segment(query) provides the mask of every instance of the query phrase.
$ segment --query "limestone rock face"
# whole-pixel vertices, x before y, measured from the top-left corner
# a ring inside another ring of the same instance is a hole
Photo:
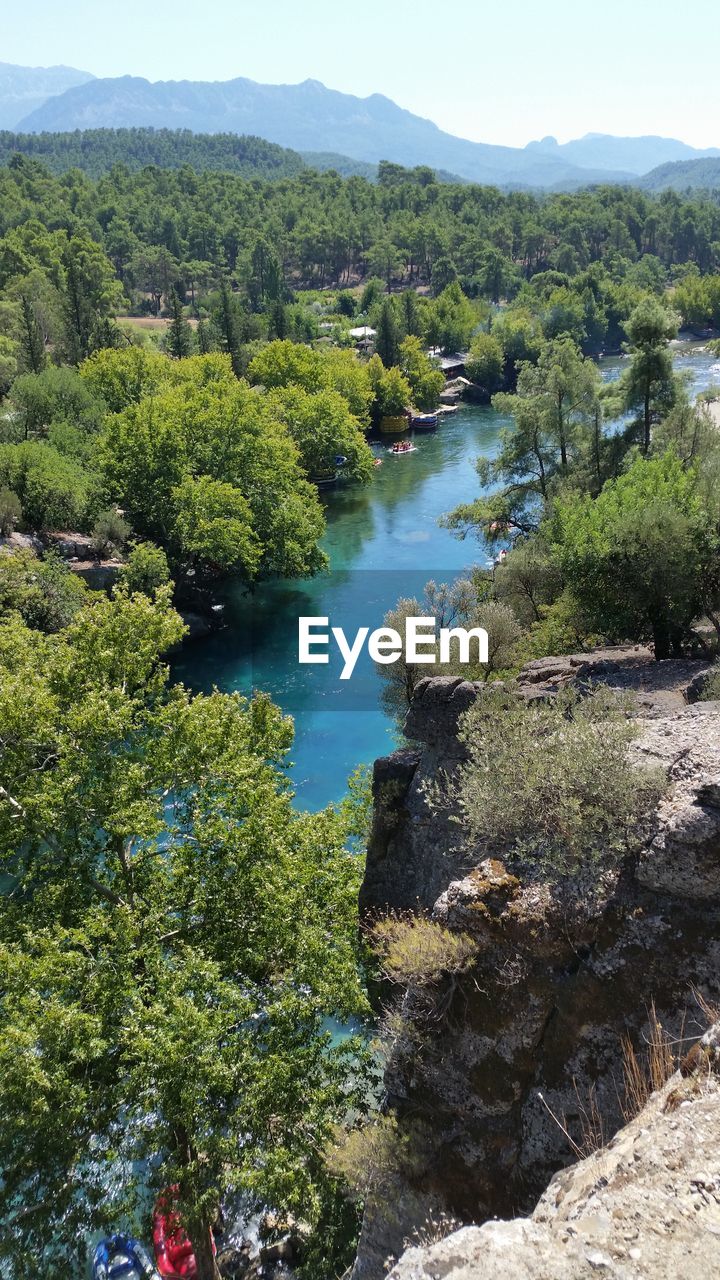
[[[467,1227],[430,1246],[409,1248],[392,1271],[390,1280],[561,1280],[584,1280],[593,1274],[613,1280],[701,1280],[717,1272],[717,1253],[720,1236],[720,1088],[713,1072],[697,1075],[690,1084],[677,1073],[605,1148],[554,1177],[530,1218],[486,1222],[482,1227]]]
[[[423,909],[445,925],[473,935],[478,957],[472,971],[438,988],[436,1008],[429,1008],[427,993],[408,990],[401,1013],[413,1034],[395,1036],[385,1074],[387,1097],[402,1127],[417,1126],[425,1144],[413,1176],[401,1176],[393,1195],[365,1216],[354,1280],[381,1280],[389,1254],[396,1258],[429,1211],[473,1224],[530,1212],[552,1176],[574,1158],[569,1143],[548,1107],[582,1143],[583,1113],[594,1102],[603,1115],[605,1141],[622,1123],[622,1039],[628,1035],[641,1054],[653,1006],[669,1036],[692,1043],[707,1026],[696,993],[712,1003],[720,1000],[720,703],[691,702],[703,662],[654,662],[646,649],[628,647],[531,663],[520,679],[525,697],[550,697],[566,683],[599,680],[636,694],[641,731],[631,751],[637,760],[662,765],[669,784],[639,854],[605,875],[600,884],[520,882],[489,848],[474,847],[450,810],[429,810],[424,786],[442,771],[452,774],[464,757],[457,736],[458,720],[485,686],[452,679],[422,681],[406,725],[414,746],[375,764],[376,812],[360,906],[367,916],[390,909]],[[544,1219],[534,1217],[523,1224],[487,1225],[483,1248],[494,1230],[498,1243],[515,1233],[528,1243],[545,1237]],[[504,1276],[591,1275],[594,1264],[584,1260],[585,1270],[503,1271]],[[629,1256],[618,1276],[644,1275]],[[436,1274],[453,1275],[449,1257]],[[579,1266],[568,1244],[568,1266]],[[602,1242],[586,1246],[603,1255]],[[478,1275],[495,1276],[484,1264]],[[477,1228],[464,1236],[472,1245]]]

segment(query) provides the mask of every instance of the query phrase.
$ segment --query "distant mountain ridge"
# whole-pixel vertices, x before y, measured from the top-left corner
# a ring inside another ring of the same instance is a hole
[[[574,165],[603,170],[625,170],[639,177],[661,165],[710,157],[720,157],[720,148],[698,149],[676,139],[651,135],[636,137],[620,137],[598,133],[590,133],[581,138],[560,145],[554,137],[547,137],[541,140],[528,143],[525,150],[537,155],[561,157]]]
[[[444,178],[455,175],[466,181],[509,188],[573,189],[595,183],[644,183],[642,176],[663,167],[669,170],[656,180],[672,186],[682,178],[670,172],[673,164],[707,163],[720,158],[720,148],[696,149],[678,140],[653,136],[625,138],[594,132],[560,145],[554,137],[545,137],[518,148],[475,142],[442,131],[433,122],[409,112],[379,93],[363,99],[328,88],[315,79],[291,86],[262,84],[243,77],[223,82],[185,81],[151,81],[138,77],[97,78],[71,68],[22,68],[0,63],[0,125],[23,134],[68,134],[78,130],[156,129],[195,134],[237,136],[256,142],[261,139],[301,156],[311,167],[336,169],[345,176],[358,172],[371,178],[380,159],[411,167],[426,164]],[[712,170],[702,170],[712,179],[696,185],[720,185]],[[291,161],[277,161],[278,172]],[[64,143],[68,157],[73,145]],[[18,115],[21,105],[31,109]]]
[[[626,180],[630,173],[584,170],[563,158],[529,150],[468,141],[444,132],[433,123],[407,111],[379,93],[363,99],[327,88],[318,81],[309,79],[298,85],[264,85],[242,77],[226,82],[154,81],[129,76],[110,79],[99,79],[70,89],[47,102],[20,121],[16,127],[21,132],[60,131],[114,127],[186,128],[203,133],[230,132],[259,136],[299,152],[331,152],[376,165],[383,158],[408,166],[423,165],[452,172],[473,182],[525,187],[578,186],[597,180]]]
[[[47,68],[18,66],[0,61],[0,129],[12,129],[23,116],[41,107],[49,98],[61,95],[68,89],[94,79],[90,73],[65,66],[55,66]]]

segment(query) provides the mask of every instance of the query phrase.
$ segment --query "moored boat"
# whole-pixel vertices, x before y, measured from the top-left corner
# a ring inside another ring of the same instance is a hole
[[[147,1251],[141,1243],[133,1237],[117,1233],[100,1242],[94,1251],[92,1267],[92,1280],[119,1280],[121,1276],[127,1280],[160,1280],[158,1273]]]
[[[419,414],[412,415],[410,420],[412,428],[416,430],[433,430],[437,428],[438,422],[438,417],[437,413]]]

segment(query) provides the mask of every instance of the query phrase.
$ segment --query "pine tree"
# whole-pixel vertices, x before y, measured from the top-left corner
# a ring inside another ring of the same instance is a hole
[[[20,296],[20,331],[19,335],[22,365],[30,372],[39,373],[44,369],[46,362],[45,343],[44,334],[36,316],[31,297],[24,291]]]
[[[173,358],[180,359],[189,355],[192,349],[192,331],[190,325],[184,316],[182,302],[177,288],[173,286],[170,296],[170,302],[171,320],[168,332],[168,348]]]
[[[387,368],[398,364],[399,348],[399,333],[394,303],[390,298],[386,298],[383,303],[378,324],[375,342],[376,351]]]
[[[208,325],[204,318],[201,315],[198,319],[196,331],[197,344],[199,353],[203,355],[208,354],[212,349],[212,343]]]
[[[217,315],[216,321],[223,349],[230,355],[233,370],[237,377],[241,377],[243,372],[241,353],[240,319],[238,315],[237,301],[232,294],[227,280],[223,280],[220,293],[220,304]]]

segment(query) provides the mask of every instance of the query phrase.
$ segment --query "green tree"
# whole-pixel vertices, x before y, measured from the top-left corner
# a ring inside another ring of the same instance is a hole
[[[21,518],[22,508],[18,495],[8,488],[2,488],[0,492],[0,536],[5,537],[10,535]]]
[[[632,313],[627,324],[631,356],[630,366],[620,379],[617,390],[618,398],[624,409],[641,411],[642,447],[644,454],[649,452],[653,418],[669,410],[675,402],[677,392],[668,340],[676,335],[677,329],[676,319],[656,299],[649,297],[641,302]]]
[[[166,586],[170,581],[170,571],[167,556],[161,548],[150,542],[138,542],[133,544],[121,573],[121,579],[129,594],[139,592],[154,598],[159,588]]]
[[[172,492],[171,498],[174,511],[173,542],[177,544],[180,557],[185,563],[197,561],[215,570],[242,572],[250,579],[254,576],[261,558],[262,548],[253,528],[252,511],[241,491],[231,484],[205,476],[195,479],[187,475]]]
[[[10,554],[0,556],[0,620],[7,621],[9,615],[17,613],[29,627],[47,633],[60,631],[69,624],[86,601],[87,590],[83,582],[59,556],[50,554],[40,560],[31,550],[19,549]]]
[[[458,283],[454,282],[446,287],[428,308],[428,324],[427,337],[431,346],[438,347],[447,353],[467,350],[471,336],[478,323],[478,316]]]
[[[15,887],[0,899],[0,1133],[2,1239],[0,1255],[18,1280],[30,1280],[46,1252],[75,1275],[83,1269],[87,1235],[126,1218],[143,1234],[145,1188],[179,1184],[179,1212],[194,1244],[199,1280],[218,1280],[209,1233],[223,1197],[241,1192],[296,1213],[321,1230],[330,1192],[321,1157],[335,1123],[361,1104],[365,1086],[357,1042],[335,1047],[323,1029],[327,1016],[358,1014],[366,1007],[358,982],[356,913],[359,861],[345,850],[345,826],[333,811],[311,816],[295,812],[280,766],[290,745],[291,727],[263,697],[249,704],[236,695],[191,696],[179,685],[170,686],[161,655],[183,632],[161,589],[154,603],[142,594],[93,599],[60,634],[45,637],[12,618],[0,627],[0,737],[5,744],[0,819],[1,868]]]
[[[321,390],[325,384],[322,366],[322,357],[308,346],[285,340],[268,343],[253,359],[248,369],[248,378],[251,383],[261,384],[269,390],[294,384],[309,392],[315,392]]]
[[[418,337],[414,335],[408,335],[399,346],[398,361],[400,369],[410,385],[413,401],[416,407],[424,411],[433,411],[437,406],[440,394],[445,384],[445,379],[440,369],[427,356]]]
[[[177,287],[172,287],[169,302],[171,320],[168,332],[167,345],[170,353],[175,359],[180,359],[189,355],[192,349],[192,332],[189,322],[184,318],[182,302]]]
[[[501,343],[493,334],[481,333],[473,338],[465,368],[468,378],[483,387],[491,396],[503,386],[505,357]]]
[[[375,340],[375,349],[387,368],[397,365],[399,357],[399,328],[394,303],[391,298],[385,298],[382,304],[377,322],[377,330]]]
[[[371,408],[372,419],[377,423],[385,416],[392,417],[400,416],[411,402],[411,389],[407,380],[397,367],[386,368],[377,352],[368,363],[367,368],[374,399]]]
[[[297,387],[289,387],[273,392],[271,399],[272,407],[287,425],[289,433],[298,447],[306,475],[311,479],[332,477],[338,472],[345,478],[366,483],[370,480],[373,469],[373,456],[357,421],[350,412],[347,403],[339,393],[332,391],[322,391],[312,395]],[[346,460],[339,465],[336,459],[341,456]]]
[[[233,559],[223,564],[218,522],[222,521],[221,507],[226,498],[232,508],[231,519],[244,525],[247,503],[250,509],[253,534],[260,546],[257,573],[299,576],[316,571],[326,563],[316,544],[325,527],[316,491],[303,476],[297,447],[269,403],[244,383],[230,377],[226,357],[214,355],[168,363],[178,381],[108,420],[102,444],[101,460],[107,486],[131,520],[138,533],[158,542],[174,554],[201,555],[188,524],[195,500],[199,504],[197,514],[213,528],[213,553],[209,558],[216,568],[234,569],[241,562],[247,572],[254,566],[254,557],[244,554],[237,561],[237,526],[226,546]],[[172,494],[179,489],[183,493],[183,529],[176,528],[179,511]],[[236,491],[231,503],[227,488]]]
[[[64,422],[80,428],[89,434],[95,434],[104,416],[104,406],[92,386],[87,383],[76,370],[65,366],[49,366],[38,374],[30,373],[20,375],[13,385],[12,400],[19,417],[19,425],[25,440],[45,434],[54,422]]]
[[[676,455],[670,450],[660,458],[637,458],[627,472],[616,480],[607,482],[596,499],[577,496],[557,502],[552,527],[558,564],[568,586],[593,625],[616,640],[642,640],[651,635],[658,661],[680,651],[682,642],[701,605],[701,568],[714,548],[707,544],[712,535],[696,490],[695,473],[685,470]]]
[[[38,531],[50,529],[76,529],[84,525],[92,503],[95,477],[91,476],[82,464],[61,454],[49,444],[32,441],[16,445],[0,445],[0,488],[5,487],[12,490],[21,501],[23,521],[27,527]]]

